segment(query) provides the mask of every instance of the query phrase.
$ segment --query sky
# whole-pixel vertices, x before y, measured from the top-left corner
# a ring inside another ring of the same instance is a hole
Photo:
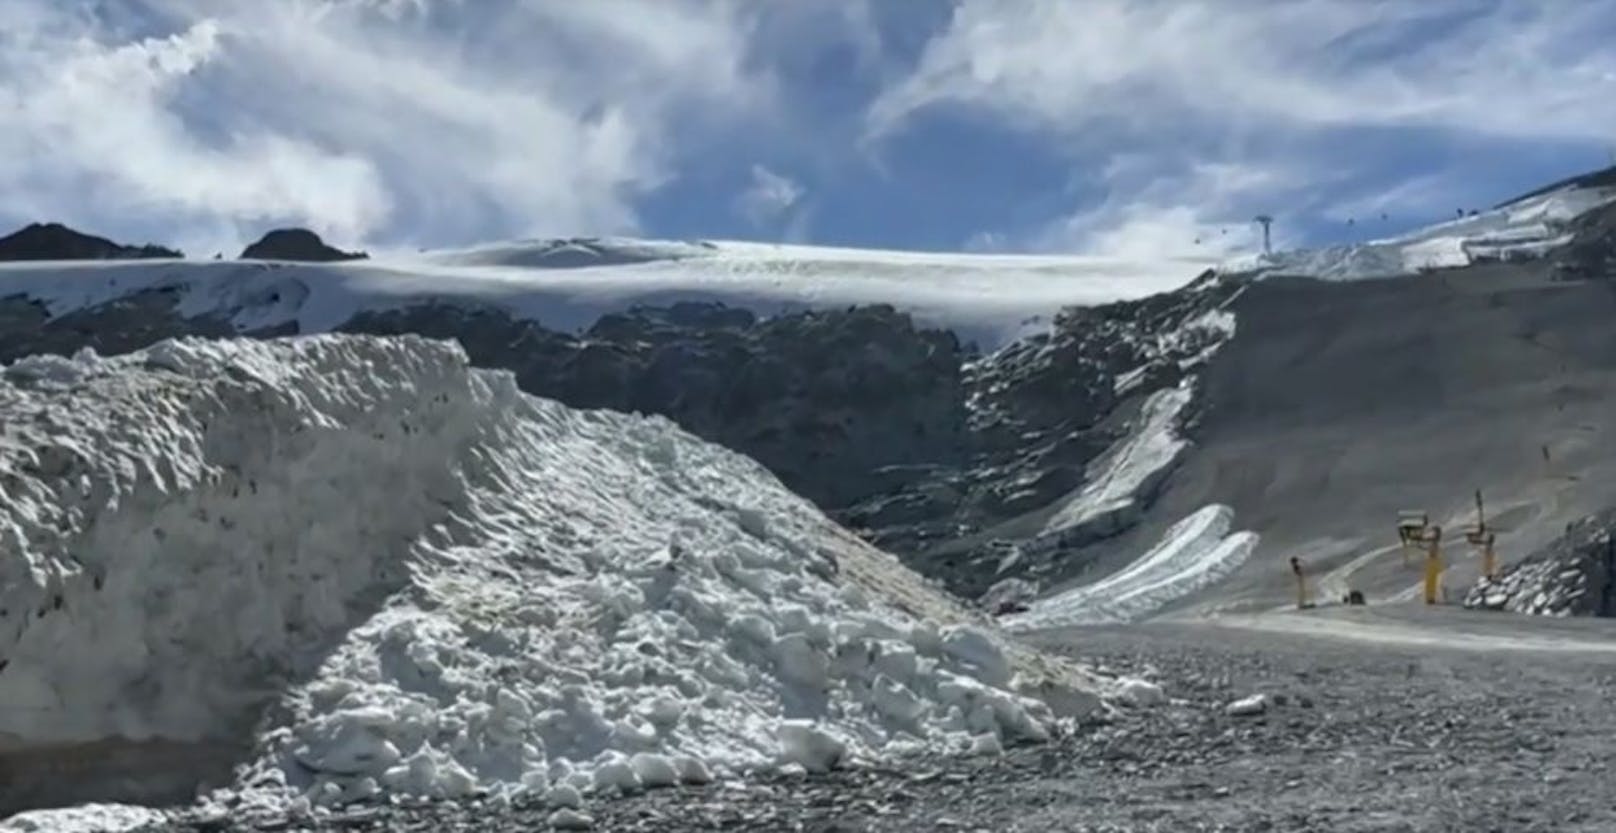
[[[273,226],[307,226],[341,247],[436,248],[515,238],[600,235],[753,240],[924,250],[1066,252],[1120,257],[1239,252],[1254,245],[1253,215],[1272,214],[1279,245],[1351,242],[1426,224],[1616,160],[1616,4],[1578,0],[712,0],[0,0],[0,228],[51,219],[122,241],[176,244],[195,257],[235,250]]]

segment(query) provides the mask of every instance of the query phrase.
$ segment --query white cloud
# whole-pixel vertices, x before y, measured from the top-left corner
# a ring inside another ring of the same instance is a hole
[[[1200,163],[1180,172],[1162,168],[1157,160],[1139,156],[1122,156],[1103,172],[1101,186],[1111,195],[1100,202],[1035,229],[1020,242],[1023,247],[1051,251],[1080,251],[1095,255],[1131,259],[1171,258],[1192,262],[1214,263],[1237,254],[1252,252],[1260,245],[1260,234],[1252,219],[1258,212],[1281,213],[1274,208],[1285,203],[1286,196],[1305,186],[1302,172],[1219,163]],[[1280,240],[1285,228],[1280,223]]]
[[[1154,0],[1031,0],[1010,4],[989,0],[961,0],[948,28],[928,45],[913,72],[893,84],[870,110],[871,129],[878,133],[899,129],[913,113],[933,106],[964,105],[1075,135],[1094,126],[1142,134],[1238,124],[1276,129],[1354,125],[1430,127],[1512,136],[1604,139],[1616,130],[1616,109],[1605,105],[1616,93],[1616,55],[1607,46],[1615,21],[1599,3],[1407,3],[1400,0],[1299,0],[1248,4]]]
[[[1386,188],[1385,164],[1402,152],[1395,141],[1365,148],[1364,131],[1407,136],[1410,145],[1445,136],[1456,141],[1550,141],[1592,144],[1616,135],[1616,52],[1607,47],[1616,30],[1616,16],[1604,4],[1463,2],[1411,3],[1400,0],[1285,0],[1243,4],[1190,0],[1023,0],[959,0],[948,26],[927,44],[913,68],[891,82],[866,112],[866,130],[875,141],[892,138],[925,112],[945,109],[1044,137],[1064,153],[1076,174],[1070,192],[1078,206],[1041,228],[1007,232],[1021,247],[1087,250],[1098,254],[1195,253],[1258,245],[1251,217],[1260,211],[1276,214],[1275,244],[1286,242],[1304,212],[1316,221],[1373,209],[1424,215],[1433,206],[1478,199],[1462,177],[1430,177],[1376,201],[1369,188]]]
[[[754,164],[751,169],[751,183],[736,199],[737,210],[755,225],[766,225],[785,215],[799,203],[805,192],[799,183],[760,164]]]
[[[769,75],[747,68],[751,20],[737,3],[672,0],[593,0],[587,3],[468,3],[455,0],[227,0],[203,5],[179,0],[129,1],[164,28],[160,35],[116,29],[56,0],[0,0],[7,29],[0,40],[0,185],[14,206],[92,225],[131,215],[166,219],[179,237],[253,236],[269,222],[305,224],[350,244],[393,234],[438,243],[514,234],[631,231],[636,227],[635,199],[669,179],[678,143],[729,119],[744,119],[772,106]]]

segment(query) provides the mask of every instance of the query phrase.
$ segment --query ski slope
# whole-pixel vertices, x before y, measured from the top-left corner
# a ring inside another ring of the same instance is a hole
[[[1297,249],[1233,260],[1220,266],[1220,271],[1252,271],[1264,274],[1310,277],[1329,280],[1348,280],[1411,274],[1426,270],[1455,268],[1482,261],[1533,259],[1570,242],[1569,222],[1582,215],[1616,201],[1616,188],[1569,186],[1506,204],[1485,212],[1426,227],[1405,235],[1359,244]]]
[[[300,333],[329,332],[360,311],[386,309],[432,300],[492,305],[555,330],[578,332],[603,315],[637,305],[664,305],[679,301],[716,301],[768,316],[790,311],[885,303],[912,314],[922,325],[946,328],[988,350],[1048,326],[1048,317],[1064,305],[1090,305],[1145,296],[1181,286],[1212,265],[1209,261],[1164,257],[1154,262],[1075,256],[986,255],[903,252],[729,242],[687,243],[606,238],[589,241],[520,241],[452,251],[383,254],[371,261],[319,264],[218,261],[24,263],[0,265],[0,298],[19,294],[44,301],[52,315],[60,315],[144,289],[171,288],[180,293],[184,314],[223,316],[243,330],[295,323]]]
[[[813,770],[920,750],[963,752],[1047,737],[1059,715],[1095,698],[1083,672],[1017,649],[890,557],[856,541],[749,459],[693,438],[663,419],[574,410],[520,393],[509,373],[470,369],[459,346],[412,337],[313,336],[287,340],[166,341],[127,356],[29,357],[0,373],[0,608],[24,614],[0,619],[0,756],[110,738],[200,740],[241,732],[267,697],[280,703],[226,802],[335,804],[387,794],[442,797],[527,791],[564,806],[598,795],[779,767]]]

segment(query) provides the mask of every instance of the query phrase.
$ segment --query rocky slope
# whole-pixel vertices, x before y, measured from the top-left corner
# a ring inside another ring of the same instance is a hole
[[[390,310],[364,311],[337,327],[337,331],[384,335],[410,333],[460,340],[476,365],[512,370],[524,390],[578,407],[662,414],[693,432],[759,459],[785,483],[885,548],[920,560],[927,548],[1037,510],[1082,485],[1087,464],[1117,441],[1144,395],[1175,382],[1222,331],[1187,325],[1238,291],[1239,282],[1207,278],[1186,291],[1060,314],[1049,332],[983,357],[971,355],[950,332],[923,330],[891,307],[875,306],[759,318],[744,310],[692,302],[606,315],[581,334],[557,332],[491,307],[428,300]],[[42,303],[16,296],[0,299],[0,362],[40,352],[68,355],[87,345],[106,355],[126,352],[178,334],[221,337],[238,332],[223,315],[186,316],[175,289],[148,289],[52,318]],[[1003,541],[997,537],[967,557],[950,556],[939,577],[973,597],[998,578]],[[247,331],[258,338],[292,334],[294,325]]]
[[[1464,605],[1469,608],[1555,616],[1616,616],[1616,521],[1616,509],[1582,519],[1569,527],[1562,537],[1524,559],[1504,566],[1494,579],[1481,578],[1466,595]]]

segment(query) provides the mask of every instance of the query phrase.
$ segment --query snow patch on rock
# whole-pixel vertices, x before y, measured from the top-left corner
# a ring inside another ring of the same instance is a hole
[[[1144,401],[1138,421],[1125,439],[1094,464],[1095,474],[1057,509],[1038,536],[1022,547],[1033,552],[1081,544],[1110,536],[1135,523],[1151,493],[1182,459],[1190,444],[1176,431],[1182,414],[1193,399],[1194,379],[1185,379],[1180,385],[1153,393]]]
[[[1257,534],[1249,531],[1233,531],[1233,509],[1215,503],[1195,512],[1170,528],[1156,546],[1122,570],[1097,582],[1038,600],[1028,611],[1002,618],[1000,623],[1015,630],[1134,621],[1179,598],[1218,582],[1244,563],[1259,542]]]

